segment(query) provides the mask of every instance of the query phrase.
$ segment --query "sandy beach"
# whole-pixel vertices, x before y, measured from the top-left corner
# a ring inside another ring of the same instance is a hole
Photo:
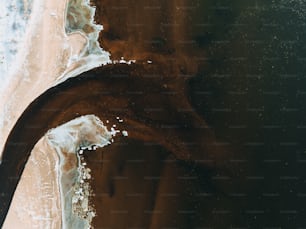
[[[46,138],[42,138],[36,145],[33,150],[21,178],[12,201],[10,209],[3,227],[4,229],[21,228],[44,228],[52,229],[61,228],[62,220],[61,221],[62,214],[62,210],[61,208],[58,178],[58,164],[59,160],[58,155],[55,150],[48,145]]]

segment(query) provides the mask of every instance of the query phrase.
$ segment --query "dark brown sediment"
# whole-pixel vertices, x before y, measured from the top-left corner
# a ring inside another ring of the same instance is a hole
[[[214,228],[239,227],[245,228],[274,227],[288,228],[305,226],[306,213],[303,207],[306,203],[304,197],[305,181],[305,142],[302,137],[305,133],[305,76],[305,27],[305,4],[300,1],[289,2],[283,1],[274,2],[260,1],[209,1],[178,0],[170,1],[117,1],[94,1],[97,8],[96,20],[105,26],[105,30],[100,33],[100,45],[111,52],[113,60],[122,57],[143,62],[149,59],[161,66],[167,73],[191,79],[181,83],[187,90],[186,95],[193,109],[213,130],[217,139],[232,150],[228,155],[227,165],[235,175],[218,179],[213,177],[214,184],[226,193],[228,198],[205,195],[200,187],[197,194],[202,193],[202,197],[193,196],[193,201],[198,201],[198,208],[193,208],[194,212],[159,214],[153,214],[155,228],[170,226],[181,228],[210,227]],[[118,228],[126,222],[127,226],[136,226],[128,220],[128,213],[113,213],[113,221],[105,217],[109,227]],[[178,204],[173,206],[173,210],[183,201],[180,194],[189,189],[177,183],[164,182],[161,175],[160,183],[161,187],[165,184],[165,191],[177,186],[176,192],[180,197],[172,197],[173,201]],[[166,173],[165,180],[169,176],[177,181],[181,167],[165,163],[163,169]],[[189,223],[188,227],[182,221],[193,217],[194,224]],[[195,180],[189,185],[196,189],[198,184]],[[104,206],[111,217],[111,206]],[[156,198],[157,203],[168,198]],[[131,208],[125,205],[125,210],[131,212]],[[165,209],[170,208],[170,204],[164,204]],[[111,201],[122,198],[114,196]]]
[[[169,82],[178,82],[160,72],[155,65],[140,66],[134,65],[112,65],[93,70],[83,74],[49,90],[32,103],[27,109],[17,123],[9,137],[4,150],[3,159],[0,169],[3,182],[1,189],[1,216],[3,220],[20,176],[32,148],[48,129],[55,127],[81,115],[94,114],[102,120],[114,120],[118,116],[124,118],[124,123],[117,124],[118,128],[127,130],[129,134],[129,139],[135,139],[142,142],[147,142],[156,144],[175,155],[178,160],[186,161],[199,166],[203,166],[213,170],[221,160],[222,155],[215,152],[224,149],[213,144],[214,140],[213,133],[192,109],[184,94],[184,88],[176,88]],[[186,110],[181,112],[178,108]],[[109,147],[110,154],[113,149]],[[153,72],[154,78],[150,77]]]

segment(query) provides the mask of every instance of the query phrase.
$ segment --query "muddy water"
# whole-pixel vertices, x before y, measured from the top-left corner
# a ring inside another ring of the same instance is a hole
[[[204,227],[223,228],[231,226],[256,228],[265,227],[277,227],[292,228],[305,226],[304,196],[305,162],[305,142],[302,137],[305,133],[304,94],[306,87],[305,76],[305,35],[306,1],[276,1],[272,2],[262,1],[136,1],[131,2],[123,1],[97,1],[97,21],[103,23],[105,29],[100,36],[100,41],[103,47],[112,53],[113,58],[117,59],[122,56],[140,61],[152,60],[171,73],[184,79],[189,91],[186,95],[194,108],[213,130],[217,140],[235,152],[229,154],[226,164],[233,171],[233,176],[221,178],[211,177],[212,185],[198,187],[204,174],[199,173],[182,184],[180,178],[185,173],[192,173],[193,168],[162,162],[163,170],[170,174],[160,176],[160,194],[155,196],[155,208],[162,212],[152,213],[151,222],[152,228],[167,227],[189,228]],[[123,194],[108,199],[119,203],[112,205],[113,202],[101,201],[102,206],[109,205],[101,213],[102,217],[108,215],[101,224],[115,228],[127,224],[132,227],[145,227],[142,220],[133,215],[136,211],[131,204],[118,201],[122,198],[129,199],[130,189]],[[170,177],[178,182],[162,186],[164,181]],[[112,212],[112,206],[123,207],[123,212]],[[174,196],[165,194],[174,188]],[[174,77],[171,84],[177,83],[179,79]],[[126,181],[116,180],[119,186]],[[186,191],[191,199],[184,199]],[[146,206],[142,217],[147,217]],[[174,86],[178,91],[182,84]],[[164,206],[160,208],[159,202],[164,202]],[[124,174],[129,174],[130,165]],[[219,192],[225,192],[220,198]],[[206,189],[215,188],[212,192]]]
[[[0,174],[14,175],[0,190],[5,193],[12,193],[30,149],[43,133],[50,128],[83,114],[93,113],[102,119],[115,120],[118,115],[125,119],[124,128],[128,130],[129,138],[119,139],[110,146],[84,155],[93,175],[92,185],[95,194],[93,201],[98,215],[93,220],[95,228],[299,228],[306,227],[305,196],[305,104],[305,36],[306,2],[300,1],[266,3],[262,1],[136,1],[96,1],[97,10],[96,21],[104,25],[104,30],[100,36],[101,46],[112,54],[113,59],[135,59],[139,65],[135,66],[116,65],[84,74],[87,80],[73,79],[50,91],[39,99],[23,115],[10,138],[6,149],[16,148],[19,154],[6,154]],[[4,195],[0,198],[7,204],[10,198]],[[29,128],[36,136],[27,136]],[[21,141],[25,144],[11,144]]]

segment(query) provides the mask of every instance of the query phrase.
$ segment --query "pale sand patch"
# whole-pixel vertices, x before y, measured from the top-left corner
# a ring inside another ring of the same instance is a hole
[[[7,216],[3,226],[4,229],[12,229],[17,228],[30,229],[34,229],[38,228],[43,229],[57,229],[61,228],[61,219],[62,215],[60,201],[60,195],[58,179],[58,167],[59,159],[56,151],[49,146],[47,139],[44,136],[35,146],[27,163],[15,193]]]

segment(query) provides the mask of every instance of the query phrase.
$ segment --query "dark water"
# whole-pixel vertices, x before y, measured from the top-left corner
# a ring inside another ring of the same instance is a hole
[[[306,149],[305,145],[306,123],[305,105],[306,87],[305,75],[306,71],[306,1],[300,1],[212,1],[197,0],[165,1],[127,1],[95,1],[97,8],[96,21],[104,25],[105,29],[100,38],[101,46],[112,53],[113,59],[136,59],[141,66],[130,67],[119,65],[84,74],[89,80],[72,79],[40,98],[24,115],[11,138],[11,142],[25,142],[27,147],[18,144],[19,155],[17,161],[7,156],[8,166],[2,165],[1,174],[14,174],[14,165],[21,169],[27,153],[36,140],[28,136],[22,124],[32,120],[31,125],[36,126],[36,139],[49,128],[83,113],[93,112],[103,119],[119,116],[131,121],[126,127],[130,135],[129,140],[121,139],[110,146],[86,156],[94,178],[93,187],[96,194],[93,200],[98,213],[93,223],[98,228],[306,228]],[[15,185],[9,184],[1,189],[4,194],[11,192]],[[4,203],[10,198],[3,195]],[[152,65],[147,64],[147,60],[153,61]]]

